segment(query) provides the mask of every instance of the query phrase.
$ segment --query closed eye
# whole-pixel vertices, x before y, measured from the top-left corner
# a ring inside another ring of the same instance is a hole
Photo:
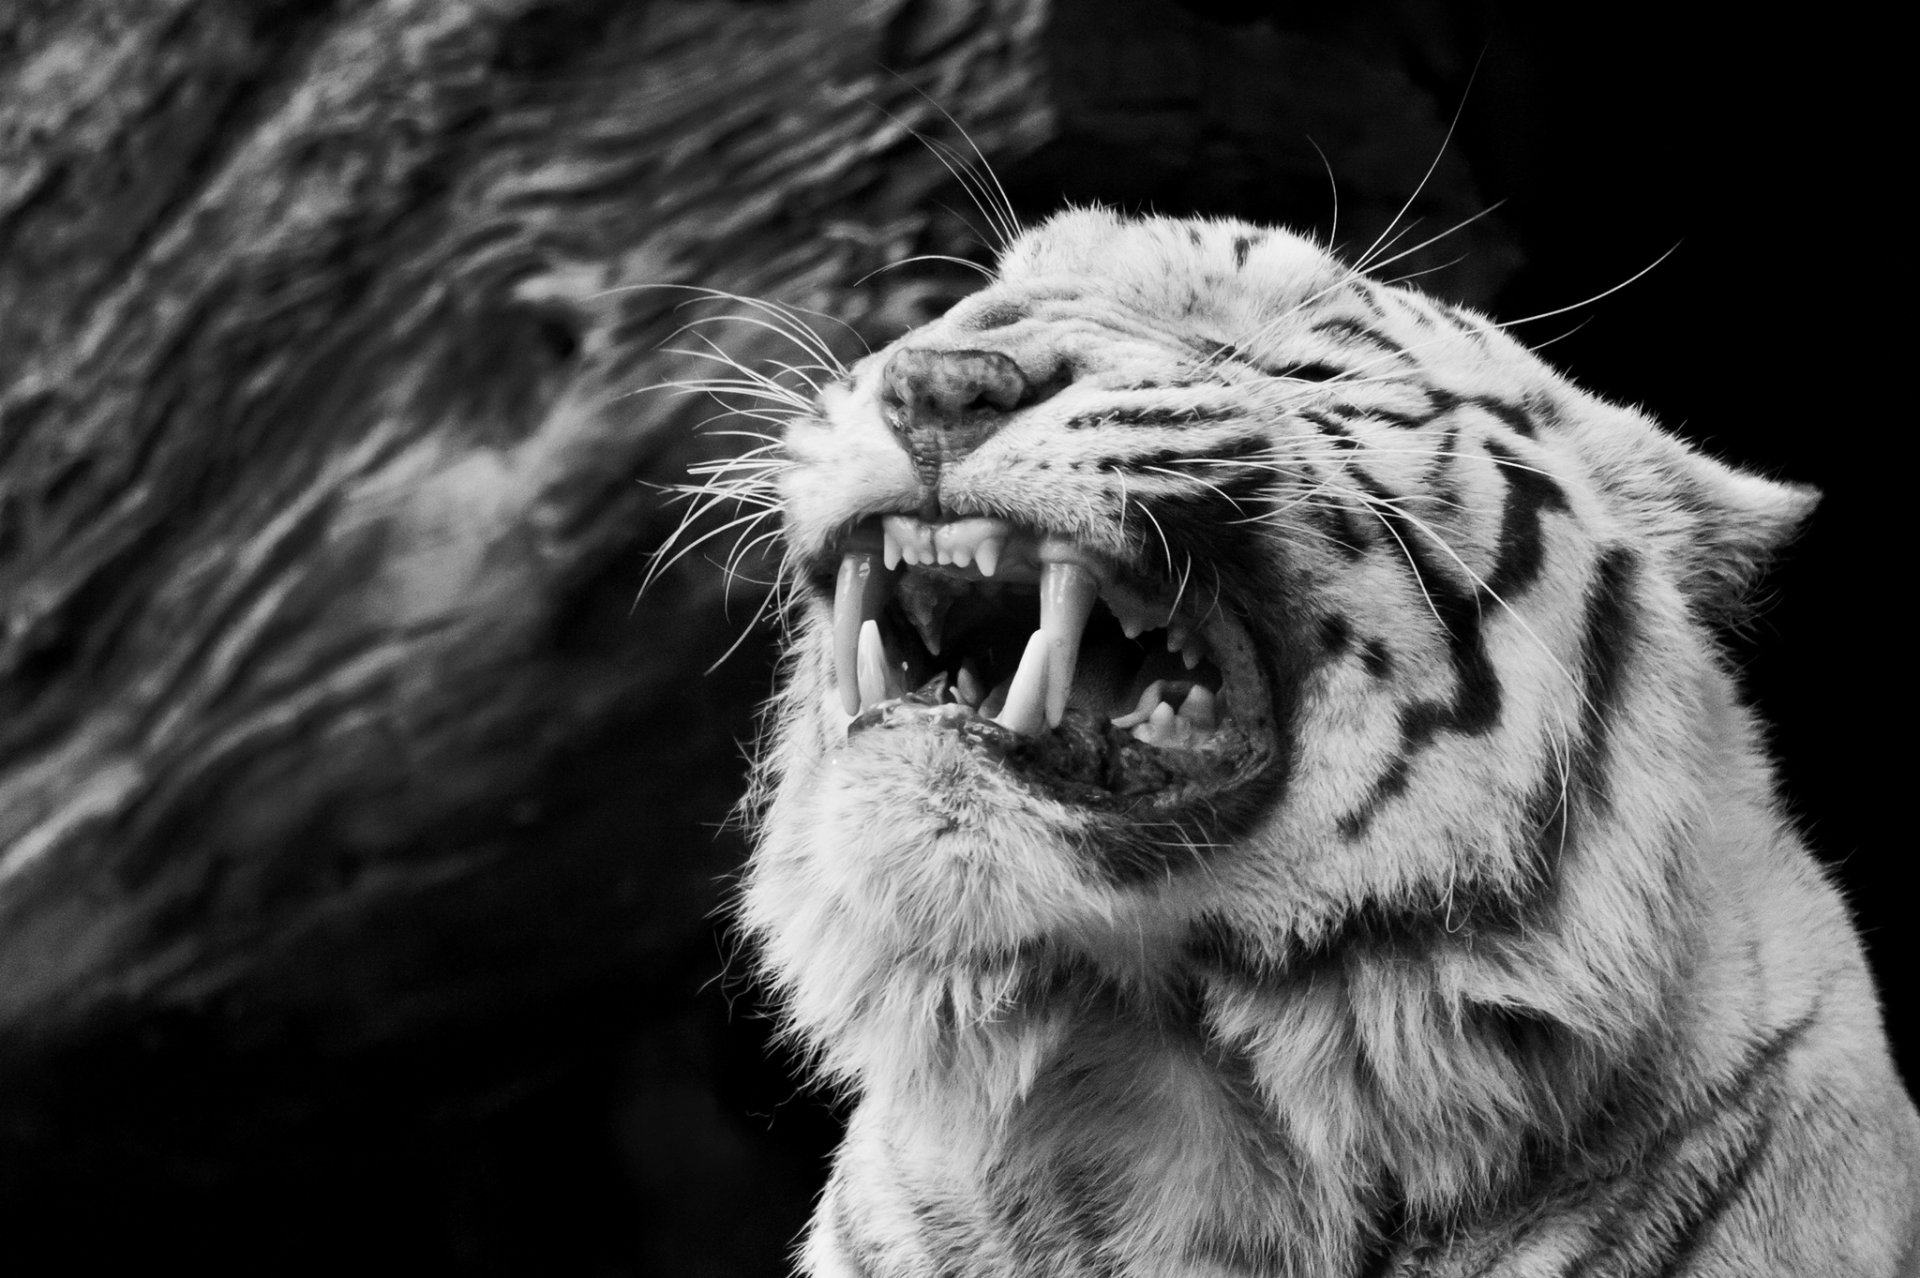
[[[1282,378],[1315,382],[1323,382],[1333,380],[1345,375],[1347,370],[1322,362],[1312,362],[1288,366],[1280,370],[1276,375]]]

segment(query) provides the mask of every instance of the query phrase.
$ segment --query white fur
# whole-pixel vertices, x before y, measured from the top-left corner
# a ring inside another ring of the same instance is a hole
[[[825,603],[796,618],[790,679],[761,777],[760,840],[741,908],[791,1029],[833,1081],[861,1098],[802,1266],[811,1274],[1310,1275],[1350,1273],[1388,1219],[1409,1221],[1389,1273],[1543,1275],[1620,1244],[1619,1229],[1659,1233],[1693,1209],[1689,1186],[1731,1184],[1719,1162],[1756,1147],[1747,1113],[1715,1091],[1738,1085],[1757,1045],[1804,1020],[1768,1079],[1757,1165],[1691,1253],[1694,1273],[1887,1273],[1920,1229],[1920,1121],[1892,1073],[1865,968],[1844,909],[1778,811],[1758,737],[1708,629],[1809,509],[1811,494],[1720,466],[1628,411],[1586,396],[1483,319],[1360,279],[1300,237],[1229,222],[1131,221],[1093,210],[1064,214],[1010,247],[996,285],[903,343],[1001,350],[1024,364],[1070,356],[1080,369],[1071,387],[1020,415],[942,477],[944,501],[1061,531],[1117,556],[1137,553],[1151,532],[1112,514],[1114,475],[1071,467],[1123,449],[1206,448],[1253,423],[1271,439],[1273,579],[1301,618],[1334,617],[1393,651],[1391,679],[1328,660],[1302,678],[1286,798],[1232,848],[1195,851],[1162,881],[1117,885],[1089,872],[1084,812],[1032,790],[949,732],[893,728],[845,740],[824,704],[831,679]],[[1481,621],[1503,702],[1492,733],[1439,732],[1357,837],[1341,824],[1399,750],[1404,707],[1455,691],[1444,634],[1390,537],[1358,561],[1327,543],[1308,508],[1352,496],[1335,450],[1300,415],[1326,404],[1358,410],[1351,453],[1448,581],[1469,592],[1497,565],[1508,456],[1549,477],[1566,504],[1543,512],[1540,577]],[[883,350],[790,431],[781,499],[795,561],[816,553],[851,519],[901,507],[913,475],[874,401]],[[1625,683],[1605,719],[1608,803],[1571,791],[1552,907],[1512,928],[1449,913],[1474,887],[1525,891],[1542,787],[1581,749],[1585,613],[1603,554],[1633,554]],[[1351,943],[1303,977],[1288,965],[1371,904],[1437,915],[1416,952]],[[1194,338],[1279,366],[1337,359],[1360,373],[1333,383],[1283,381],[1222,363],[1218,380],[1145,392],[1125,388],[1192,363]],[[1270,958],[1272,980],[1196,971],[1184,945],[1201,919],[1219,920]],[[1112,404],[1234,409],[1235,421],[1065,430],[1062,423]],[[1366,416],[1420,411],[1435,391],[1529,405],[1534,437],[1470,404],[1417,431]],[[1537,1053],[1484,1032],[1496,1013],[1553,1030]],[[1030,318],[976,334],[967,319],[987,305],[1023,306]],[[1130,478],[1138,503],[1192,480],[1145,473]],[[1344,320],[1397,344],[1398,354],[1325,325]],[[1072,1218],[1076,1201],[1104,1205],[1095,1224]],[[1074,1190],[1068,1171],[1084,1165],[1101,1183]]]

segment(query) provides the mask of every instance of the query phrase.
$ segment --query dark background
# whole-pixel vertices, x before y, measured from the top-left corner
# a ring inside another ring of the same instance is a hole
[[[558,605],[539,652],[612,667],[667,649],[672,665],[631,677],[608,712],[524,741],[540,762],[491,799],[479,783],[425,834],[344,834],[338,807],[275,830],[260,863],[332,867],[270,874],[273,890],[232,898],[200,879],[142,917],[141,945],[220,935],[232,956],[190,991],[101,968],[127,994],[64,1017],[34,1004],[0,1032],[0,1249],[10,1272],[74,1272],[131,1259],[197,1264],[203,1272],[774,1275],[819,1182],[837,1120],[775,1050],[718,907],[745,845],[723,822],[772,665],[762,630],[713,675],[698,675],[740,630],[699,560],[634,610],[644,558],[672,523],[650,506],[626,506],[627,539],[608,541]],[[1043,129],[972,117],[981,81],[927,87],[982,144],[1025,221],[1076,200],[1143,212],[1228,214],[1315,228],[1357,252],[1406,207],[1415,242],[1492,209],[1412,262],[1429,287],[1508,319],[1573,308],[1518,330],[1584,386],[1648,410],[1716,455],[1824,490],[1813,524],[1770,577],[1765,605],[1732,644],[1747,689],[1773,727],[1787,805],[1845,888],[1867,938],[1907,1077],[1920,1066],[1900,858],[1889,838],[1888,752],[1902,740],[1891,624],[1893,474],[1884,439],[1907,415],[1879,382],[1894,365],[1884,178],[1888,131],[1867,99],[1875,34],[1816,24],[1692,25],[1663,10],[1511,4],[1281,5],[1065,0],[1048,13],[1038,45],[1052,118]],[[600,56],[672,9],[727,22],[839,22],[844,5],[528,5],[498,37],[488,76],[557,93],[604,76],[643,86],[656,67],[609,68]],[[156,876],[81,847],[72,873],[6,919],[20,949],[64,956],[97,897],[138,896]],[[541,350],[561,368],[593,344],[550,316],[483,313],[469,332],[469,382]],[[907,74],[955,31],[998,19],[964,4],[905,4],[871,45],[846,56]],[[854,325],[874,341],[945,305],[965,276],[927,268],[881,298],[848,292]],[[968,251],[969,197],[938,175],[896,197],[924,214],[886,251]],[[302,55],[354,6],[259,5],[248,39],[286,52],[270,74],[297,80]],[[46,202],[6,208],[0,250],[16,318],[52,295],[29,235]],[[38,737],[0,735],[0,767],[25,771],[61,722],[37,691],[87,663],[42,655],[14,717],[41,714]],[[360,895],[378,867],[464,862],[485,847],[480,889]],[[203,828],[133,816],[116,843],[157,864],[196,866]],[[648,164],[698,128],[668,121],[633,145],[632,204],[653,190]],[[0,70],[18,71],[49,27],[0,18]],[[784,243],[807,243],[859,207],[792,211]],[[230,459],[175,496],[212,508]],[[699,455],[665,452],[629,472],[664,480]],[[241,93],[208,109],[242,123],[268,110]],[[461,787],[426,754],[411,786]],[[201,370],[218,381],[255,356],[227,351]],[[300,901],[300,912],[244,912],[228,900]],[[24,989],[37,970],[11,959],[0,975]],[[423,166],[472,164],[469,143]],[[271,773],[223,781],[272,794]],[[897,168],[932,168],[909,140]],[[102,269],[135,273],[132,248]],[[858,180],[886,190],[886,161]],[[652,350],[672,324],[631,337]]]

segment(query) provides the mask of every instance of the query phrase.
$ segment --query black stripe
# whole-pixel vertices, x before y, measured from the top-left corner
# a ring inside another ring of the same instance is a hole
[[[1345,375],[1346,370],[1332,364],[1317,362],[1289,365],[1276,365],[1256,358],[1230,343],[1217,343],[1189,341],[1187,345],[1210,363],[1229,361],[1253,369],[1266,376],[1311,381],[1326,381]]]
[[[971,315],[964,317],[962,326],[974,330],[988,330],[1010,326],[1028,318],[1029,311],[1020,305],[1002,302],[988,305]]]
[[[1383,1190],[1377,1188],[1374,1193],[1383,1203],[1375,1209],[1372,1236],[1354,1271],[1354,1278],[1386,1278],[1392,1271],[1392,1264],[1400,1250],[1400,1244],[1408,1228],[1408,1215],[1404,1202],[1404,1192],[1398,1186],[1390,1186]]]
[[[1582,1256],[1565,1278],[1600,1273],[1626,1273],[1632,1278],[1655,1278],[1680,1272],[1678,1267],[1704,1240],[1705,1231],[1737,1201],[1771,1142],[1775,1090],[1786,1058],[1819,1016],[1818,1003],[1808,1013],[1776,1033],[1751,1053],[1729,1082],[1711,1090],[1690,1113],[1679,1115],[1652,1140],[1632,1169],[1630,1187],[1611,1207],[1597,1232],[1608,1245]],[[1705,1172],[1688,1169],[1681,1156],[1704,1139],[1726,1147],[1728,1158]],[[1655,1200],[1680,1204],[1685,1212],[1677,1221],[1663,1211],[1647,1209]],[[1624,1259],[1633,1263],[1629,1271],[1611,1263]]]
[[[1392,670],[1393,660],[1391,652],[1380,639],[1370,639],[1362,646],[1361,655],[1363,667],[1369,675],[1377,679],[1388,677]]]
[[[1212,913],[1198,919],[1184,941],[1184,955],[1200,971],[1209,976],[1276,992],[1325,980],[1343,980],[1349,961],[1362,956],[1418,958],[1449,938],[1488,928],[1512,916],[1511,905],[1494,892],[1471,883],[1456,883],[1450,892],[1430,885],[1391,903],[1370,899],[1357,903],[1318,932],[1305,937],[1295,934],[1258,938],[1245,933]]]
[[[1220,568],[1226,565],[1254,566],[1259,556],[1248,549],[1260,538],[1253,521],[1266,508],[1271,491],[1271,477],[1257,470],[1243,470],[1161,492],[1136,495],[1136,503],[1149,510],[1185,556]],[[1142,530],[1142,545],[1150,554],[1163,551],[1156,534]],[[1179,577],[1180,563],[1164,564],[1167,575]]]
[[[1337,317],[1316,323],[1309,329],[1313,333],[1341,338],[1349,341],[1362,343],[1395,355],[1404,355],[1404,349],[1396,342],[1359,321],[1346,317]]]
[[[1324,361],[1312,361],[1304,363],[1286,365],[1274,371],[1272,375],[1282,379],[1315,382],[1326,382],[1333,381],[1345,376],[1348,370],[1340,366]]]
[[[1344,449],[1351,450],[1359,447],[1359,441],[1352,436],[1345,422],[1323,412],[1308,410],[1300,412],[1300,417],[1314,426],[1320,434],[1330,439]]]
[[[1339,828],[1350,839],[1362,835],[1383,804],[1405,790],[1408,760],[1431,744],[1441,730],[1481,736],[1498,725],[1503,703],[1502,687],[1486,647],[1483,624],[1490,609],[1537,579],[1544,557],[1541,511],[1568,508],[1565,494],[1557,482],[1535,470],[1517,468],[1518,456],[1491,440],[1484,445],[1501,467],[1507,481],[1498,554],[1485,586],[1467,590],[1453,584],[1429,554],[1423,532],[1409,525],[1390,505],[1391,495],[1363,476],[1362,486],[1382,503],[1373,513],[1393,529],[1404,552],[1402,557],[1437,614],[1446,634],[1455,683],[1452,701],[1420,700],[1402,709],[1400,752],[1353,811],[1340,819]]]
[[[1563,417],[1562,409],[1551,394],[1543,391],[1535,391],[1527,394],[1519,411],[1524,414],[1524,418],[1534,430],[1550,429],[1559,425]],[[1516,425],[1515,429],[1526,433],[1524,428]]]
[[[1307,517],[1318,532],[1334,545],[1350,560],[1357,560],[1363,557],[1375,542],[1371,529],[1359,513],[1343,502],[1334,503],[1330,498],[1307,506]]]
[[[1337,656],[1346,650],[1352,641],[1352,632],[1350,624],[1344,617],[1335,615],[1323,618],[1319,623],[1318,630],[1321,647],[1324,655],[1330,658]]]
[[[1392,759],[1370,787],[1367,793],[1356,808],[1338,818],[1337,827],[1345,839],[1354,840],[1362,835],[1383,806],[1404,793],[1408,786],[1411,762],[1405,739],[1404,719],[1402,752]]]
[[[1520,868],[1528,918],[1538,926],[1550,913],[1558,899],[1561,882],[1560,869],[1575,847],[1576,828],[1572,820],[1570,786],[1557,758],[1550,757],[1543,763],[1542,773],[1526,803],[1524,820],[1533,833],[1526,847],[1525,860]]]
[[[1064,422],[1064,428],[1071,430],[1105,427],[1159,426],[1182,426],[1242,419],[1245,415],[1241,409],[1232,407],[1124,407],[1077,414]]]
[[[1188,389],[1202,383],[1198,380],[1178,377],[1159,379],[1145,379],[1116,389],[1122,392],[1144,392],[1148,391]]]
[[[1460,462],[1459,443],[1459,427],[1451,426],[1444,432],[1435,451],[1433,462],[1427,469],[1425,482],[1437,501],[1447,506],[1458,506],[1460,502],[1453,474]]]
[[[1466,402],[1485,411],[1499,420],[1517,433],[1530,438],[1537,432],[1534,418],[1519,406],[1492,396],[1482,395],[1470,397]]]
[[[1367,419],[1403,429],[1419,429],[1429,424],[1433,419],[1433,415],[1421,416],[1383,408],[1365,409],[1363,414]]]
[[[1244,236],[1236,236],[1232,243],[1232,249],[1236,271],[1245,267],[1252,245],[1250,240]]]
[[[1708,1196],[1697,1201],[1689,1217],[1677,1232],[1678,1244],[1658,1271],[1657,1278],[1677,1278],[1685,1272],[1699,1248],[1711,1235],[1720,1219],[1741,1196],[1769,1151],[1775,1129],[1771,1117],[1763,1115],[1749,1138],[1747,1147],[1739,1160]]]
[[[1481,634],[1485,611],[1481,593],[1455,584],[1427,546],[1427,532],[1409,522],[1395,507],[1394,496],[1358,470],[1353,472],[1365,492],[1376,501],[1371,513],[1393,532],[1398,556],[1431,606],[1446,636],[1457,687],[1453,708],[1433,711],[1434,727],[1445,726],[1467,732],[1485,732],[1497,721],[1501,696]]]
[[[1284,954],[1273,954],[1214,912],[1206,912],[1193,922],[1183,944],[1183,951],[1188,960],[1203,973],[1230,978],[1244,983],[1263,986],[1283,980],[1285,973]]]
[[[1425,885],[1394,901],[1368,900],[1353,908],[1322,933],[1294,945],[1283,964],[1287,979],[1313,981],[1343,971],[1351,957],[1362,956],[1414,960],[1455,939],[1504,927],[1515,915],[1516,904],[1501,888],[1476,880],[1456,880],[1451,886]]]
[[[1440,306],[1438,312],[1443,320],[1459,332],[1472,339],[1478,344],[1484,345],[1487,339],[1485,331],[1480,323],[1470,320],[1454,308],[1449,306]]]
[[[1253,477],[1255,488],[1265,488],[1269,481],[1266,471],[1246,469],[1244,464],[1272,453],[1272,446],[1264,436],[1247,435],[1195,445],[1175,446],[1148,452],[1109,456],[1099,463],[1098,468],[1102,473],[1146,472],[1151,468],[1176,470],[1182,474],[1206,475],[1205,483],[1221,483],[1206,472],[1208,468],[1218,465],[1243,467],[1237,478]]]
[[[1542,511],[1549,508],[1565,512],[1571,508],[1559,483],[1538,469],[1526,465],[1515,452],[1490,439],[1482,445],[1499,467],[1507,486],[1495,566],[1486,580],[1487,592],[1505,599],[1533,584],[1543,563]]]
[[[1639,620],[1634,594],[1640,562],[1632,550],[1615,546],[1601,554],[1586,598],[1580,662],[1584,697],[1581,710],[1580,735],[1574,747],[1570,779],[1584,800],[1600,813],[1609,810],[1611,797],[1607,776],[1612,726],[1617,717],[1637,643]]]

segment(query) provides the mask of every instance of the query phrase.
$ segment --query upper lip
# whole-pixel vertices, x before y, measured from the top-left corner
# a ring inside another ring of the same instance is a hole
[[[1024,739],[1043,737],[1073,713],[1103,730],[1110,726],[1149,746],[1201,750],[1224,742],[1235,718],[1252,711],[1253,672],[1236,670],[1214,641],[1230,623],[1215,599],[1150,576],[1060,536],[998,518],[976,516],[929,522],[907,514],[884,514],[856,521],[836,548],[833,640],[839,707],[855,717],[905,697],[978,722],[977,715]]]

